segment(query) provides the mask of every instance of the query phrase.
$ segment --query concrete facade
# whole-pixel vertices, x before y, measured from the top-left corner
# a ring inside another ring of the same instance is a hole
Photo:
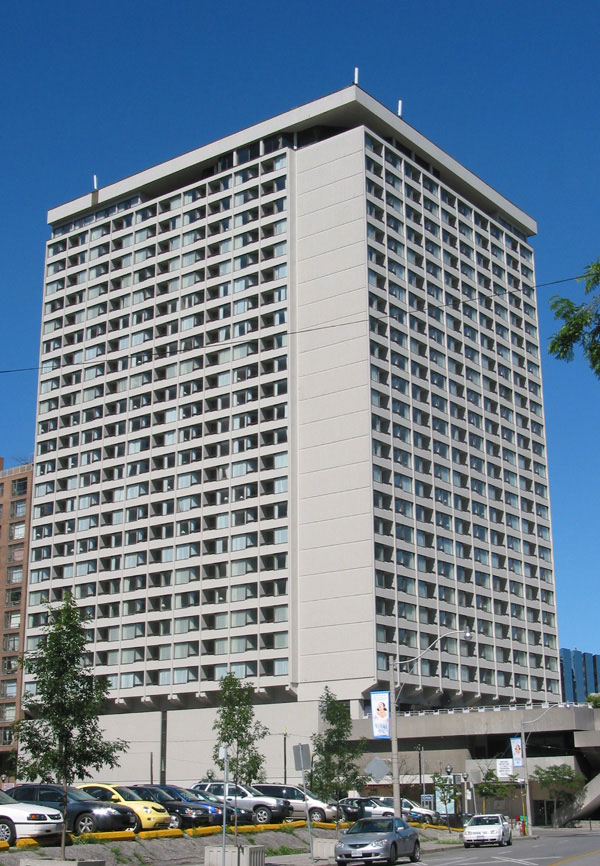
[[[22,687],[22,677],[18,659],[22,653],[25,624],[26,591],[25,590],[31,528],[31,512],[33,468],[31,463],[3,469],[3,459],[0,457],[0,621],[2,638],[0,672],[0,774],[10,775],[12,766],[11,753],[14,747],[13,740],[12,723],[21,717],[20,706]]]
[[[355,85],[50,210],[42,329],[27,646],[35,649],[45,622],[45,605],[72,591],[89,616],[89,661],[110,678],[112,714],[106,724],[137,744],[123,761],[122,777],[131,780],[158,740],[161,760],[189,763],[191,743],[198,743],[198,777],[210,767],[210,733],[220,678],[228,669],[256,685],[257,711],[271,730],[268,771],[275,779],[282,731],[304,742],[318,726],[317,700],[326,685],[347,702],[356,721],[369,717],[369,691],[390,683],[390,658],[421,660],[404,668],[400,705],[428,708],[560,700],[556,614],[533,254],[528,238],[536,231],[535,221]],[[457,637],[468,628],[474,640]]]

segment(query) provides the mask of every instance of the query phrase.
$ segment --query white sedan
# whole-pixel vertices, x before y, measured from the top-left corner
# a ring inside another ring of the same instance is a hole
[[[509,822],[506,817],[498,813],[478,814],[473,816],[465,827],[463,833],[464,848],[477,847],[482,844],[495,844],[502,846],[512,844],[512,830]]]
[[[0,840],[8,842],[10,846],[14,845],[16,840],[25,837],[31,837],[38,840],[42,837],[51,837],[56,838],[62,833],[63,817],[60,811],[39,805],[35,805],[18,802],[6,793],[0,790]]]

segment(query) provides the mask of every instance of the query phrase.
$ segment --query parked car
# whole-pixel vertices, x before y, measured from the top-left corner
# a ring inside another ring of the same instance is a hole
[[[288,800],[268,796],[251,786],[238,783],[228,783],[226,795],[224,781],[202,781],[191,787],[195,790],[211,793],[218,797],[221,801],[225,800],[230,805],[238,806],[253,812],[256,823],[263,824],[274,822],[280,822],[293,815],[293,809]]]
[[[440,822],[441,818],[440,813],[436,810],[432,810],[422,806],[411,800],[404,798],[402,800],[402,817],[411,820],[416,820],[436,824]],[[393,809],[394,802],[392,797],[378,797],[377,801]]]
[[[85,791],[69,786],[66,792],[66,830],[78,835],[100,831],[110,831],[133,830],[135,823],[135,814],[130,808],[117,804],[111,804],[95,799]],[[64,790],[61,785],[49,784],[22,784],[9,789],[7,793],[19,802],[38,804],[64,812]]]
[[[248,825],[256,823],[254,814],[251,810],[245,809],[239,807],[235,808],[227,804],[227,823],[233,824],[237,821],[237,825]],[[222,801],[213,794],[206,791],[202,791],[187,789],[196,796],[222,809],[223,805]]]
[[[19,802],[3,791],[0,791],[0,841],[6,841],[11,846],[15,845],[16,840],[25,837],[31,837],[37,839],[45,837],[58,839],[62,831],[64,820],[61,812],[56,809]]]
[[[96,799],[113,804],[115,803],[129,807],[135,812],[135,818],[134,831],[170,828],[171,817],[165,808],[155,801],[145,800],[136,793],[133,789],[126,786],[95,783],[86,783],[75,786],[79,789],[85,791]]]
[[[338,819],[351,823],[357,820],[361,817],[361,811],[359,807],[349,802],[341,802],[341,801],[336,804],[338,812]]]
[[[366,797],[346,797],[339,801],[340,805],[349,804],[354,806],[358,809],[359,817],[394,817],[393,801],[391,807],[382,803],[374,798]]]
[[[349,828],[335,845],[335,858],[338,866],[359,860],[381,862],[394,864],[399,856],[406,856],[413,862],[420,861],[420,844],[417,831],[400,818],[388,817],[379,818],[362,818]]]
[[[161,804],[171,814],[171,828],[184,828],[222,824],[223,809],[222,804],[218,806],[199,800],[192,802],[180,796],[178,792],[168,786],[144,785],[135,784],[131,786],[133,790],[146,800],[153,800]]]
[[[310,791],[296,786],[273,783],[256,783],[252,786],[264,794],[274,797],[288,800],[292,806],[294,818],[305,818],[307,805],[310,820],[314,822],[334,821],[337,810],[336,806],[323,802],[314,794]]]
[[[465,848],[478,847],[482,844],[495,844],[502,846],[512,844],[512,831],[510,823],[506,817],[498,813],[478,814],[473,816],[463,830],[463,842]]]

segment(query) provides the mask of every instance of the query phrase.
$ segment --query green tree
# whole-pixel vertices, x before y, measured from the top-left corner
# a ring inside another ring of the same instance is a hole
[[[549,795],[553,802],[553,825],[557,826],[558,814],[558,806],[566,806],[573,803],[582,789],[585,785],[585,779],[581,774],[577,774],[573,769],[566,764],[556,764],[545,768],[537,767],[532,776]]]
[[[65,800],[67,786],[95,771],[118,766],[118,755],[128,747],[124,740],[107,741],[99,725],[99,715],[103,711],[108,691],[107,678],[97,676],[84,661],[87,640],[81,612],[68,592],[61,606],[48,609],[48,623],[40,648],[21,659],[23,670],[35,678],[35,694],[25,692],[22,702],[26,717],[14,725],[15,737],[18,741],[17,774],[27,780],[56,781],[63,784]],[[63,826],[62,853],[64,859],[65,832]]]
[[[586,701],[589,705],[590,703],[593,708],[600,708],[600,694],[596,693],[592,693],[587,696]]]
[[[483,775],[482,781],[476,787],[478,793],[482,800],[483,805],[482,810],[485,814],[486,808],[486,800],[490,798],[503,798],[508,796],[509,792],[509,785],[505,782],[499,779],[495,770],[489,768]]]
[[[366,782],[368,777],[361,773],[357,765],[365,750],[366,741],[363,737],[359,741],[351,742],[352,722],[348,706],[337,699],[336,695],[326,686],[319,700],[319,713],[325,730],[312,736],[313,760],[311,775],[311,788],[322,799],[339,799],[346,796],[349,790],[360,790]]]
[[[258,749],[258,744],[270,731],[260,722],[255,720],[253,702],[254,689],[250,683],[243,682],[231,672],[225,675],[220,682],[219,709],[212,729],[216,732],[216,742],[213,752],[213,758],[217,766],[224,771],[224,761],[219,755],[221,746],[227,746],[230,776],[236,781],[249,784],[262,778],[265,759]]]
[[[454,781],[452,776],[436,772],[432,777],[435,793],[444,806],[448,829],[450,832],[450,827],[448,809],[449,804],[452,802],[456,794],[455,789]]]
[[[549,351],[556,359],[571,361],[574,356],[574,347],[580,345],[592,371],[600,378],[600,294],[596,294],[590,301],[578,305],[570,299],[557,296],[551,298],[550,305],[556,319],[564,323],[552,337],[549,344]],[[582,279],[584,283],[586,295],[592,295],[600,286],[600,258],[586,267]]]

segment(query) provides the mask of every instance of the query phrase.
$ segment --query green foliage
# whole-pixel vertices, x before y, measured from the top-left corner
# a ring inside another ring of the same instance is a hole
[[[253,695],[254,691],[251,684],[242,682],[232,673],[228,673],[221,679],[219,697],[219,710],[213,726],[216,736],[216,742],[213,752],[213,759],[220,769],[224,771],[224,760],[219,757],[220,746],[227,746],[228,751],[230,776],[235,780],[249,784],[262,778],[265,758],[259,751],[257,745],[268,733],[268,729],[254,718]]]
[[[313,757],[310,788],[320,797],[325,800],[333,798],[337,800],[347,795],[349,790],[360,790],[366,782],[368,777],[361,773],[357,765],[364,752],[366,745],[364,738],[356,742],[350,742],[352,723],[348,706],[341,701],[326,687],[319,701],[319,714],[326,727],[324,732],[312,735]]]
[[[565,803],[573,800],[585,785],[585,779],[581,774],[577,774],[573,769],[566,764],[558,764],[543,768],[538,766],[532,775],[543,789],[545,789],[553,800]]]
[[[452,776],[436,772],[432,777],[434,788],[440,801],[446,806],[455,798],[455,786]]]
[[[104,707],[108,690],[107,678],[96,676],[83,660],[86,647],[86,637],[81,614],[70,594],[66,595],[61,607],[49,608],[49,621],[43,642],[38,650],[24,657],[20,662],[26,673],[33,675],[36,683],[36,694],[24,693],[23,704],[27,718],[14,724],[14,732],[19,744],[17,773],[20,778],[29,780],[56,781],[68,785],[104,768],[112,768],[118,765],[118,755],[128,747],[124,740],[106,741],[97,720]]]
[[[484,774],[481,782],[476,787],[478,793],[484,801],[489,798],[503,798],[508,796],[510,789],[509,785],[498,778],[496,771],[490,768]]]
[[[580,345],[592,371],[600,378],[600,295],[596,295],[588,303],[576,304],[570,299],[557,296],[551,298],[550,305],[556,319],[563,322],[559,329],[552,337],[549,344],[549,351],[556,359],[571,361],[574,356],[574,348]],[[587,266],[582,278],[585,286],[585,293],[589,295],[596,291],[600,285],[600,258]]]
[[[600,694],[596,693],[589,694],[586,699],[586,702],[595,708],[600,708]]]

